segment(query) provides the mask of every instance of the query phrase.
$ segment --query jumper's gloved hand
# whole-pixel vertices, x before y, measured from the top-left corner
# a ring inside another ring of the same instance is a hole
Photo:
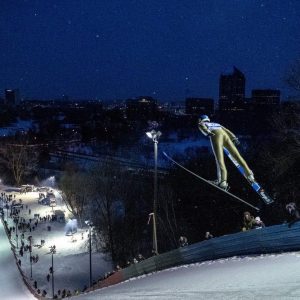
[[[240,142],[238,138],[236,137],[235,136],[232,140],[232,141],[236,146],[240,145]]]

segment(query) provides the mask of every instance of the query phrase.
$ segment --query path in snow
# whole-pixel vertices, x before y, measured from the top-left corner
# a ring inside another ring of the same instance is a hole
[[[38,262],[32,265],[32,275],[33,281],[37,281],[37,286],[41,291],[46,290],[48,298],[52,296],[52,281],[48,282],[46,277],[49,272],[49,268],[51,265],[51,256],[49,250],[49,246],[56,245],[56,253],[54,257],[55,281],[55,294],[59,290],[65,289],[74,292],[75,289],[81,291],[85,285],[89,286],[89,264],[88,241],[88,228],[78,228],[76,233],[72,236],[66,236],[66,223],[47,221],[40,221],[33,231],[26,230],[24,233],[24,239],[25,245],[28,244],[28,236],[33,236],[33,241],[32,256],[38,255],[39,259]],[[17,200],[21,199],[24,206],[20,211],[19,216],[29,222],[29,219],[33,219],[35,214],[39,214],[41,218],[52,214],[52,208],[46,205],[38,204],[39,192],[29,192],[20,194],[18,188],[5,186],[0,186],[0,192],[4,192],[7,196],[12,195],[12,198]],[[107,260],[105,254],[92,252],[92,259],[93,266],[92,271],[94,280],[97,280],[107,272],[113,269],[111,262]],[[30,258],[30,253],[25,251],[22,257],[17,248],[16,253],[17,258],[21,260],[21,268],[25,275],[29,278],[31,273]],[[55,209],[65,211],[65,215],[68,220],[68,214],[60,195],[56,190],[52,189],[55,194],[58,204]],[[4,209],[5,218],[8,223],[8,227],[15,226],[11,217],[7,217],[7,211]],[[16,235],[13,231],[11,241],[17,247]],[[42,238],[45,242],[44,247],[38,247],[41,243]],[[19,238],[18,243],[20,248],[21,240],[21,235],[19,231]],[[48,226],[51,226],[51,231],[48,231]],[[2,300],[1,295],[0,289],[0,300]]]
[[[7,300],[19,300],[36,299],[29,291],[23,282],[22,277],[16,265],[15,259],[11,250],[11,247],[5,232],[2,222],[0,220],[0,299]]]

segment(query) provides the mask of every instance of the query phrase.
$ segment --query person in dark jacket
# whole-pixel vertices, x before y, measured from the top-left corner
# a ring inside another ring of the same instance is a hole
[[[244,213],[243,222],[243,226],[242,231],[245,231],[250,230],[254,228],[255,221],[254,217],[250,214],[251,213],[247,211],[245,212]]]
[[[289,228],[296,222],[300,220],[300,214],[299,209],[296,204],[295,202],[291,202],[286,205],[286,209],[289,214],[291,220],[288,225]]]

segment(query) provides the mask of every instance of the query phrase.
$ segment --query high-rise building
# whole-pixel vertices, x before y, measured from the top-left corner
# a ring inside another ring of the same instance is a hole
[[[186,114],[195,115],[203,114],[212,115],[214,112],[214,100],[211,98],[186,98],[185,105],[185,110]]]
[[[5,92],[5,99],[4,104],[11,106],[15,106],[19,105],[21,101],[20,98],[20,93],[18,89],[6,89]]]
[[[245,77],[243,73],[235,67],[233,69],[233,73],[229,74],[221,74],[219,82],[219,110],[223,111],[240,110],[244,110],[245,92]]]

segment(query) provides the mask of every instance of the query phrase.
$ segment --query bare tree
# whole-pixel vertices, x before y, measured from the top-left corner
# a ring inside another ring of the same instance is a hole
[[[38,150],[37,145],[29,145],[28,142],[18,144],[8,143],[3,145],[0,149],[0,159],[12,173],[15,181],[17,185],[21,184],[24,177],[25,176],[33,172],[37,169],[38,159]]]
[[[119,195],[120,187],[123,185],[120,181],[120,170],[119,166],[115,165],[101,164],[90,170],[89,175],[91,186],[92,195],[90,200],[90,209],[92,209],[97,227],[101,229],[105,242],[108,247],[114,261],[115,258],[114,221],[116,215],[114,209],[114,204],[122,197]]]
[[[150,236],[146,235],[148,230],[147,219],[149,213],[152,201],[152,182],[147,175],[144,179],[141,174],[133,174],[124,168],[117,164],[107,163],[102,163],[94,166],[85,171],[69,170],[61,179],[60,186],[64,193],[67,206],[70,212],[81,219],[86,218],[92,221],[94,228],[93,238],[97,249],[101,249],[108,252],[114,261],[122,261],[144,250],[151,252]],[[173,225],[174,219],[172,216],[173,212],[169,205],[164,211],[163,216],[164,220],[162,232],[174,241],[177,233],[170,233],[171,230],[175,230]],[[169,192],[164,193],[166,200],[169,199]]]
[[[276,147],[274,147],[274,140],[268,151],[266,151],[266,155],[272,163],[273,167],[274,175],[278,177],[288,171],[296,162],[300,160],[300,134],[299,130],[300,122],[300,104],[294,102],[288,107],[282,110],[280,114],[273,115],[272,124],[276,130],[275,139]]]
[[[81,172],[74,173],[67,173],[61,178],[60,185],[64,193],[64,199],[68,209],[74,216],[79,219],[80,225],[82,228],[83,224],[83,219],[85,212],[87,206],[92,193],[90,183],[90,178],[87,173]]]
[[[160,185],[159,192],[159,199],[158,203],[159,207],[159,211],[158,218],[159,222],[158,226],[164,241],[168,241],[165,246],[171,245],[171,246],[176,248],[179,235],[178,233],[178,229],[175,211],[175,206],[174,202],[176,198],[173,190],[168,186],[164,185]]]

